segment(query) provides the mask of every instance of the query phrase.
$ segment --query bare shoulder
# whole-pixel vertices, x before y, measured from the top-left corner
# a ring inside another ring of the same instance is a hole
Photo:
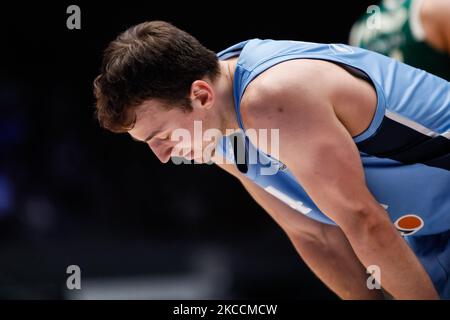
[[[317,81],[320,79],[324,80],[325,75],[334,69],[333,64],[322,60],[302,59],[296,59],[280,63],[270,68],[255,78],[248,86],[244,94],[242,102],[243,105],[259,105],[268,98],[277,98],[289,92],[294,88],[294,92],[310,90],[317,86]]]
[[[265,71],[251,82],[244,94],[241,104],[241,113],[244,124],[248,127],[255,127],[262,126],[269,129],[272,125],[279,128],[280,123],[287,124],[291,123],[314,124],[325,113],[333,112],[353,136],[357,135],[367,127],[373,116],[376,106],[376,94],[374,89],[367,81],[357,78],[338,65],[327,61],[307,59],[297,59],[281,63]]]
[[[322,83],[322,94],[318,95],[319,81],[324,81],[325,75],[333,66],[325,61],[304,59],[297,59],[284,62],[276,65],[268,69],[253,80],[246,89],[241,102],[241,112],[244,123],[251,127],[255,124],[254,120],[268,119],[275,120],[274,116],[291,112],[299,112],[290,108],[292,100],[296,101],[296,109],[302,104],[304,104],[314,96],[326,99],[324,83]]]
[[[427,1],[423,1],[420,12],[422,23],[424,27],[427,39],[429,43],[439,50],[450,52],[450,1],[446,0],[429,0]]]
[[[450,20],[449,13],[450,15],[450,2],[447,0],[428,0],[423,2],[421,9],[421,17],[424,18],[436,19],[440,22],[444,23]]]

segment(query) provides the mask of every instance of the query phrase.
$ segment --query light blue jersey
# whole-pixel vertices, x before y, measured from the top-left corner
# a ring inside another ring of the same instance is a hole
[[[236,113],[240,127],[245,131],[240,114],[240,102],[247,86],[254,78],[274,65],[288,60],[305,58],[325,60],[338,64],[356,76],[364,78],[372,84],[377,94],[377,106],[375,115],[368,129],[353,139],[359,150],[368,188],[387,212],[391,220],[413,249],[430,275],[442,298],[450,298],[450,89],[450,82],[382,55],[362,49],[341,44],[326,44],[292,41],[279,41],[254,39],[239,43],[219,53],[218,58],[223,60],[239,55],[235,72],[233,87]],[[302,214],[323,223],[334,224],[332,220],[322,213],[288,169],[281,162],[257,149],[244,137],[247,153],[256,152],[260,158],[259,163],[245,163],[245,170],[238,166],[242,173],[264,189]],[[233,147],[229,137],[224,137],[217,150],[223,153],[229,161],[234,161]],[[280,168],[275,175],[261,174],[263,168],[276,165]]]

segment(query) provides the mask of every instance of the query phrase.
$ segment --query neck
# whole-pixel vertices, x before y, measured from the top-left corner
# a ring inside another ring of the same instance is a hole
[[[225,135],[227,129],[239,129],[239,125],[237,119],[235,111],[235,106],[233,92],[233,82],[236,63],[237,59],[229,59],[231,60],[219,61],[220,67],[221,72],[216,82],[216,98],[215,107],[217,111],[221,121],[221,128],[218,129]]]

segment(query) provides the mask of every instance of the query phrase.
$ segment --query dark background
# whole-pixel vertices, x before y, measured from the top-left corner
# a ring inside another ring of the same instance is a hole
[[[92,82],[99,70],[102,51],[117,34],[132,25],[148,20],[166,20],[191,33],[205,45],[216,52],[244,39],[265,38],[346,43],[351,25],[372,2],[327,1],[263,2],[245,5],[241,2],[161,1],[82,2],[48,2],[34,3],[19,2],[0,4],[0,298],[15,299],[112,298],[259,298],[337,299],[306,267],[282,231],[250,197],[235,179],[214,166],[161,164],[144,144],[135,143],[126,135],[114,135],[98,127],[93,115]],[[75,292],[66,289],[66,268],[74,263],[82,269],[82,290]],[[66,9],[71,3],[81,7],[81,30],[68,30]]]

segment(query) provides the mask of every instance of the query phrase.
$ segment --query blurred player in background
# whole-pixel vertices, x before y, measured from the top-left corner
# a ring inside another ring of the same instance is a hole
[[[369,6],[366,13],[353,26],[350,35],[350,44],[384,54],[405,63],[437,75],[450,81],[450,0],[384,0],[377,6]]]

